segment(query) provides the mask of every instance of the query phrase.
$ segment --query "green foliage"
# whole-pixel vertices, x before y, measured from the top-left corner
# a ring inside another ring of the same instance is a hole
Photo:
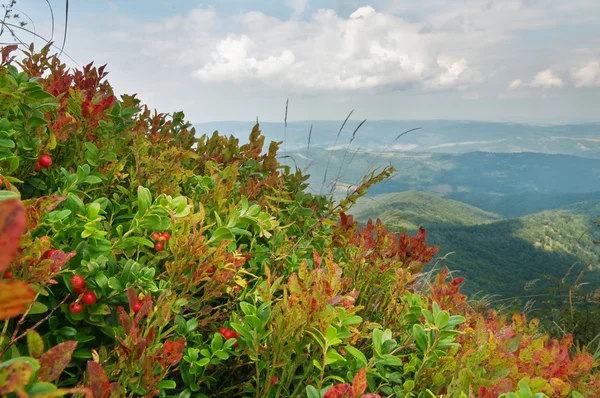
[[[451,279],[446,268],[431,281],[423,279],[422,270],[439,249],[428,245],[424,228],[415,235],[391,233],[379,220],[362,227],[345,213],[374,184],[391,177],[392,167],[369,175],[339,205],[307,192],[307,176],[277,163],[278,142],[266,148],[257,124],[246,146],[218,134],[196,138],[182,114],[153,114],[133,96],[115,97],[101,67],[70,71],[45,49],[27,54],[18,70],[5,47],[0,77],[3,99],[0,109],[0,128],[7,141],[0,163],[0,177],[5,188],[0,205],[0,239],[10,251],[0,256],[0,270],[11,271],[3,276],[0,309],[7,308],[0,336],[0,386],[2,395],[49,397],[77,393],[95,397],[185,397],[224,396],[289,397],[388,396],[409,397],[477,395],[486,398],[509,392],[562,395],[576,391],[597,396],[600,390],[597,362],[586,350],[573,350],[571,336],[554,341],[516,315],[512,324],[492,313],[487,318],[471,310],[460,292],[461,280]],[[51,156],[51,165],[40,160],[41,155]],[[4,290],[8,283],[22,290]]]

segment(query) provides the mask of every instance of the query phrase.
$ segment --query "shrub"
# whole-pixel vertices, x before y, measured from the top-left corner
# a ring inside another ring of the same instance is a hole
[[[103,67],[86,66],[81,70],[69,71],[46,47],[37,53],[31,47],[21,62],[15,62],[14,47],[3,48],[0,72],[0,174],[4,190],[0,192],[1,253],[0,312],[0,395],[52,397],[75,393],[97,398],[129,396],[194,397],[212,396],[407,397],[475,397],[600,396],[600,382],[592,356],[583,348],[574,349],[569,335],[558,341],[538,333],[536,323],[516,314],[511,321],[492,312],[484,316],[470,310],[460,290],[461,279],[451,279],[444,269],[429,283],[420,272],[438,250],[427,245],[424,229],[414,236],[392,234],[378,220],[361,229],[345,212],[372,185],[391,176],[392,168],[370,175],[339,205],[307,192],[306,175],[277,163],[278,142],[266,148],[257,124],[245,145],[216,133],[198,138],[182,113],[165,114],[152,112],[133,96],[115,97]]]

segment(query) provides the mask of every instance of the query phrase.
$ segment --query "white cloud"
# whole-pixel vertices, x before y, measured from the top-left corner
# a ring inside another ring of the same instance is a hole
[[[296,19],[302,16],[305,12],[308,6],[308,0],[286,0],[286,2],[293,12],[292,19]]]
[[[408,22],[398,17],[378,12],[371,7],[360,7],[347,18],[341,17],[331,10],[318,10],[309,21],[284,21],[258,13],[244,14],[239,19],[241,32],[219,40],[215,43],[209,59],[201,60],[192,75],[203,81],[230,81],[240,83],[246,80],[259,81],[264,84],[284,86],[301,90],[348,90],[381,88],[388,89],[400,86],[419,84],[429,88],[444,88],[467,85],[480,81],[480,76],[470,65],[468,51],[457,51],[454,55],[448,44],[454,41],[458,43],[458,38],[418,33],[422,24]]]
[[[512,80],[507,89],[512,90],[516,89],[520,87],[521,87],[522,83],[523,82],[519,79],[515,79],[517,80]]]
[[[201,68],[193,72],[192,75],[203,81],[231,81],[237,83],[241,82],[247,79],[268,79],[274,76],[285,74],[287,69],[294,65],[295,59],[294,53],[286,49],[280,55],[273,55],[259,59],[251,55],[256,50],[256,45],[247,35],[242,35],[238,40],[230,37],[221,41],[217,46],[216,50],[211,54],[212,61],[206,64]]]
[[[571,76],[574,82],[576,87],[600,87],[600,60],[597,61],[590,61],[582,65],[575,67],[572,71]]]
[[[556,87],[563,87],[564,83],[560,78],[555,75],[551,69],[547,69],[537,73],[531,83],[533,87],[551,88]]]

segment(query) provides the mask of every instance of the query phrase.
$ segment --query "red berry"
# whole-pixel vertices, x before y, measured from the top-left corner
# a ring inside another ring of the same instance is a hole
[[[214,266],[210,266],[207,270],[207,273],[212,274],[214,271]]]
[[[95,141],[97,140],[97,136],[93,134],[89,133],[91,134],[87,134],[86,138],[90,141]]]
[[[233,337],[235,338],[239,338],[241,336],[240,333],[236,332],[238,331],[233,331]]]
[[[84,277],[79,275],[73,275],[71,278],[70,282],[74,289],[80,289],[78,290],[85,289],[86,285]]]
[[[43,155],[39,157],[38,162],[41,168],[47,168],[51,166],[52,164],[52,158],[48,155]]]
[[[72,313],[76,314],[82,311],[83,309],[83,305],[80,303],[74,302],[70,304],[69,308]]]
[[[162,236],[166,241],[170,240],[171,236],[168,232],[164,232],[163,234],[162,232]]]
[[[83,288],[74,288],[74,292],[79,295],[83,294],[86,290],[86,289],[85,285]]]
[[[274,385],[278,383],[278,375],[277,377],[276,375],[272,377],[271,381],[271,385]]]
[[[157,232],[153,232],[151,236],[154,241],[156,241],[160,240],[161,236],[161,234]]]
[[[132,309],[135,313],[139,312],[139,310],[140,310],[142,306],[142,302],[140,301],[136,301],[136,303],[134,305]]]
[[[228,330],[227,328],[223,327],[222,327],[218,329],[218,331],[221,335],[225,335],[225,334]]]
[[[96,303],[97,299],[96,294],[92,291],[88,291],[83,294],[82,299],[83,303],[89,306],[93,305]]]
[[[234,337],[233,333],[234,332],[228,329],[222,333],[223,337],[228,340]]]
[[[35,170],[39,171],[40,170],[43,168],[39,162],[38,161],[35,165]]]
[[[12,279],[13,275],[13,274],[12,270],[9,269],[5,271],[3,277],[5,279]]]
[[[155,244],[155,249],[156,251],[160,251],[163,250],[164,246],[164,244],[159,242]]]

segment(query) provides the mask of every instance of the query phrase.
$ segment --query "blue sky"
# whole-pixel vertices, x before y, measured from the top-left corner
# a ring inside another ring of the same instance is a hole
[[[286,98],[290,98],[289,120],[343,119],[352,108],[357,118],[380,119],[465,119],[522,122],[600,121],[600,1],[596,0],[317,0],[222,0],[218,1],[164,0],[71,1],[66,53],[75,61],[64,59],[73,66],[89,63],[108,64],[109,78],[119,93],[137,93],[142,100],[162,111],[184,110],[192,122],[227,120],[282,120]],[[30,0],[17,5],[35,21],[37,34],[50,37],[50,17],[45,0]],[[64,1],[52,0],[58,31],[63,26]]]

